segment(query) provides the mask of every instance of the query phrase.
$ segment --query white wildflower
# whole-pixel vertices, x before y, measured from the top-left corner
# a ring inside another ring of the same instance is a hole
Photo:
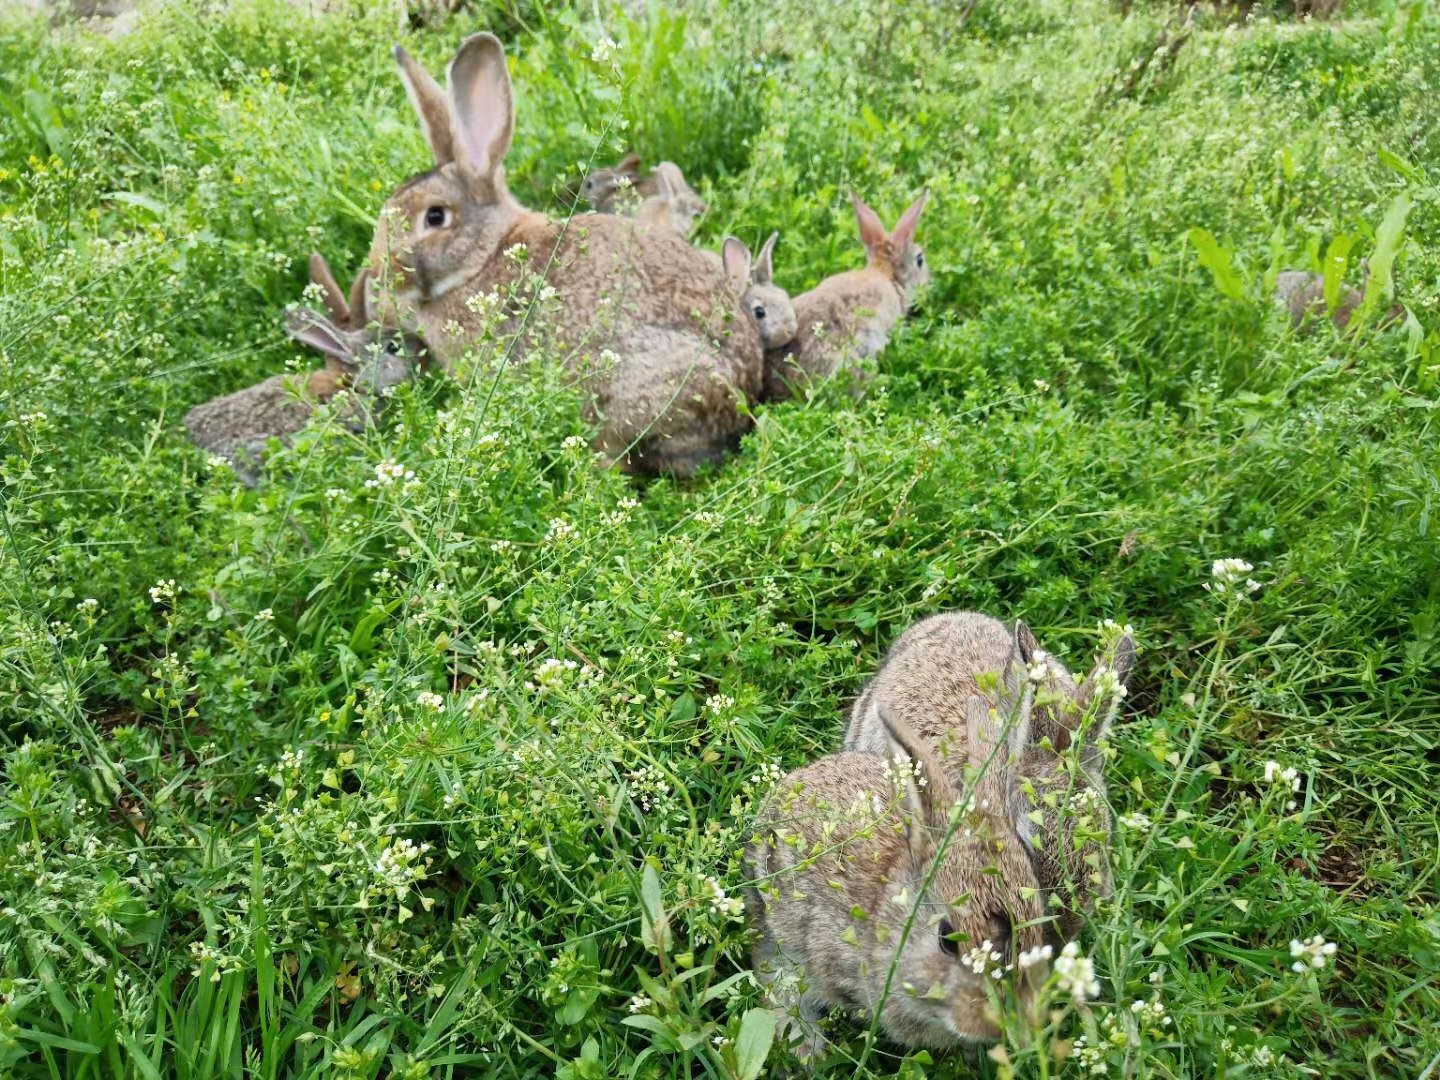
[[[618,48],[617,43],[607,36],[603,36],[592,48],[591,58],[593,62],[603,65],[610,64]]]
[[[1212,563],[1211,572],[1212,581],[1205,586],[1208,590],[1221,595],[1232,591],[1239,595],[1244,595],[1256,592],[1261,587],[1259,583],[1246,576],[1255,568],[1246,561],[1236,558],[1217,559]]]
[[[1060,956],[1054,963],[1054,971],[1057,978],[1057,988],[1064,993],[1068,993],[1076,1004],[1082,1004],[1100,994],[1100,984],[1095,975],[1093,961],[1089,958],[1081,955],[1078,943],[1072,941],[1064,946]]]
[[[1140,811],[1133,811],[1119,817],[1119,822],[1124,828],[1136,831],[1149,831],[1153,826],[1151,819],[1144,813]]]
[[[431,709],[437,712],[443,711],[444,707],[444,700],[442,696],[431,691],[423,691],[417,695],[417,704],[423,708]]]
[[[392,459],[387,459],[375,465],[375,479],[366,481],[366,488],[391,488],[398,482],[408,481],[414,479],[415,473]]]
[[[1021,952],[1017,960],[1017,965],[1020,970],[1026,970],[1042,962],[1047,962],[1053,959],[1054,952],[1052,945],[1045,944]]]
[[[1290,968],[1297,973],[1303,973],[1309,969],[1319,970],[1325,968],[1328,958],[1337,953],[1337,944],[1328,942],[1320,935],[1316,935],[1304,941],[1294,940],[1290,941],[1290,954],[1293,960]]]
[[[254,617],[254,621],[264,623],[273,622],[274,618],[273,608],[264,608],[257,612]]]
[[[632,996],[628,1005],[629,1010],[632,1014],[639,1013],[650,1007],[653,1003],[651,998],[643,994]]]
[[[160,604],[173,601],[176,594],[176,584],[174,579],[162,579],[148,589],[153,603]]]

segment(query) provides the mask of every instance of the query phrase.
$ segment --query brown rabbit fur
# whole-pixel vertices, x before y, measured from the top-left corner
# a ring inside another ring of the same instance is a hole
[[[1325,279],[1323,274],[1294,270],[1286,270],[1279,273],[1276,280],[1276,300],[1286,311],[1292,328],[1298,329],[1311,320],[1323,317],[1327,314],[1338,332],[1347,330],[1352,318],[1363,302],[1365,286],[1369,279],[1369,267],[1367,262],[1364,266],[1361,289],[1342,284],[1334,311],[1329,311],[1325,300]],[[1378,324],[1380,330],[1404,320],[1406,312],[1403,305],[1397,304],[1389,308]]]
[[[1108,668],[1122,687],[1133,666],[1134,643],[1125,635],[1079,686],[1058,659],[1042,650],[1023,621],[1011,633],[1000,621],[978,613],[962,612],[933,616],[912,626],[897,640],[881,668],[853,706],[844,749],[874,752],[886,743],[880,705],[913,727],[926,745],[934,749],[951,776],[961,776],[976,756],[988,757],[988,746],[972,747],[967,713],[975,703],[1031,733],[1017,761],[1022,783],[1011,793],[1023,795],[1008,811],[1056,917],[1053,938],[1063,942],[1076,936],[1095,898],[1108,896],[1112,889],[1106,846],[1111,827],[1101,745],[1117,712],[1119,699],[1104,693],[1102,674]]]
[[[185,424],[194,444],[230,462],[244,485],[255,486],[266,446],[271,437],[285,442],[307,426],[317,408],[348,386],[359,396],[373,395],[410,379],[412,360],[423,364],[424,348],[417,336],[372,324],[367,291],[368,271],[361,271],[353,285],[349,304],[322,256],[312,253],[310,264],[312,281],[320,288],[330,315],[325,316],[300,307],[286,313],[286,329],[292,338],[324,354],[326,367],[303,376],[280,373],[250,387],[196,406],[186,415]],[[366,425],[370,411],[357,399],[339,417],[348,429],[358,431]]]
[[[603,213],[617,213],[621,203],[627,200],[636,203],[659,194],[659,180],[653,175],[642,175],[642,161],[640,155],[631,152],[613,166],[594,169],[586,175],[581,184],[580,195],[595,211]]]
[[[438,357],[449,363],[494,328],[481,300],[491,296],[511,304],[500,332],[517,335],[510,345],[520,355],[544,340],[592,394],[588,410],[604,427],[597,443],[631,471],[687,476],[733,449],[752,422],[742,404],[758,397],[763,361],[755,336],[734,326],[740,314],[720,267],[673,230],[650,228],[623,217],[596,214],[557,223],[520,205],[506,187],[503,163],[513,128],[512,92],[502,46],[492,34],[476,34],[464,41],[448,68],[448,94],[399,46],[395,51],[407,90],[425,129],[437,167],[401,185],[388,200],[378,225],[369,261],[406,316],[415,318]],[[558,309],[551,318],[528,320],[519,293],[542,283],[552,290]]]
[[[658,193],[644,199],[635,211],[636,220],[647,225],[670,228],[686,237],[693,231],[696,220],[706,212],[708,205],[688,183],[677,166],[669,162],[660,162],[652,175]]]
[[[941,1049],[998,1038],[1000,1030],[985,987],[1002,987],[990,970],[977,973],[965,955],[978,947],[1013,960],[1017,951],[1033,949],[1043,941],[1039,888],[1028,858],[994,810],[1014,780],[1002,761],[971,785],[966,807],[956,808],[957,792],[930,750],[906,724],[882,713],[888,741],[885,754],[843,753],[823,758],[782,778],[766,799],[746,858],[754,885],[746,900],[759,937],[752,951],[756,975],[768,988],[786,1036],[801,1035],[801,1055],[819,1053],[826,1041],[815,1025],[828,1009],[858,1009],[875,1015],[886,1035],[903,1045]],[[1021,1002],[1033,1009],[1035,988],[1046,978],[1041,964],[1016,979]]]
[[[828,277],[813,289],[793,298],[799,331],[789,346],[766,353],[764,376],[764,398],[770,401],[785,401],[812,382],[825,379],[851,363],[874,356],[885,346],[892,331],[913,306],[916,293],[929,279],[929,269],[914,236],[929,193],[923,193],[901,216],[893,232],[887,232],[876,213],[856,196],[852,196],[861,239],[867,251],[867,266]]]
[[[732,289],[740,298],[741,306],[754,325],[763,348],[768,351],[783,347],[793,339],[797,329],[797,320],[793,303],[785,290],[774,282],[772,259],[778,232],[773,232],[764,244],[758,256],[752,260],[748,247],[736,237],[726,236],[722,248],[722,263]]]

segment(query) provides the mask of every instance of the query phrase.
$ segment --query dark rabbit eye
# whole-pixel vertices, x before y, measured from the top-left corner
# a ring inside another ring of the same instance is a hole
[[[959,943],[952,938],[956,931],[948,919],[942,919],[939,924],[939,942],[941,950],[949,956],[959,956]]]
[[[432,228],[439,228],[444,226],[448,220],[448,212],[446,208],[441,206],[430,206],[425,212],[425,221],[426,225]]]
[[[401,354],[401,347],[398,341],[391,340],[386,342],[384,346],[386,353],[392,356],[397,356]]]
[[[754,317],[758,320],[762,320],[766,318],[766,308],[762,305],[756,304],[753,309]]]
[[[924,256],[923,252],[917,251],[915,257],[915,263],[918,268],[923,268],[925,264]]]

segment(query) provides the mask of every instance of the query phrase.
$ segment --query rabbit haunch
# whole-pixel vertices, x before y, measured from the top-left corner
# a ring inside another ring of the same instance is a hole
[[[514,347],[522,351],[550,343],[591,394],[590,410],[603,426],[598,445],[634,471],[685,476],[731,451],[751,423],[742,403],[758,397],[763,360],[756,335],[735,328],[740,313],[721,268],[673,231],[606,214],[556,222],[521,206],[506,187],[503,163],[513,128],[512,93],[503,50],[492,34],[468,37],[448,67],[446,91],[401,48],[395,50],[407,90],[424,127],[437,167],[397,188],[382,211],[371,252],[371,265],[392,290],[403,316],[416,320],[442,361],[455,358],[494,326],[486,297],[504,297],[513,305],[500,332],[522,332]],[[529,276],[554,305],[526,320],[524,296],[507,295]]]
[[[1079,685],[1060,661],[1040,648],[1023,621],[1010,632],[1001,621],[972,611],[933,615],[912,626],[896,640],[879,671],[854,704],[844,744],[846,750],[881,752],[888,743],[884,711],[910,725],[953,779],[992,755],[993,739],[975,743],[972,710],[987,711],[1025,737],[1011,740],[1021,781],[1007,789],[1005,815],[1031,859],[1041,887],[1049,893],[1057,940],[1074,937],[1094,899],[1110,895],[1111,881],[1105,847],[1111,826],[1100,746],[1118,710],[1119,694],[1134,664],[1134,644],[1126,634]],[[1030,815],[1038,809],[1039,827]]]
[[[799,330],[790,344],[766,353],[764,365],[764,399],[783,402],[812,382],[828,378],[846,366],[878,354],[888,342],[891,333],[913,305],[916,293],[930,278],[923,252],[913,238],[928,195],[923,193],[902,215],[893,232],[887,232],[876,213],[857,197],[852,195],[861,240],[867,251],[867,266],[827,277],[814,288],[793,298]]]
[[[285,317],[288,335],[325,356],[325,368],[304,375],[278,374],[249,387],[194,407],[184,421],[194,444],[228,461],[246,485],[255,486],[267,442],[273,438],[285,441],[307,426],[319,405],[327,403],[342,389],[352,390],[356,396],[338,419],[351,431],[362,430],[369,418],[369,407],[358,398],[375,396],[412,378],[414,361],[423,363],[424,347],[417,336],[375,323],[368,295],[368,270],[357,275],[348,303],[323,257],[312,253],[310,264],[312,281],[322,292],[329,312],[326,316],[304,308],[291,309]]]
[[[825,1045],[815,1022],[830,1008],[857,1008],[876,1015],[888,1037],[909,1046],[941,1049],[998,1038],[1001,1029],[991,1003],[992,989],[1005,990],[1010,979],[1026,1007],[1035,1006],[1034,988],[1046,978],[1043,963],[1016,973],[1018,956],[1043,943],[1039,889],[1030,861],[997,811],[1013,778],[1003,760],[958,790],[922,740],[904,722],[881,712],[886,745],[883,753],[850,752],[827,756],[784,777],[766,798],[747,857],[754,887],[747,900],[758,937],[752,954],[757,975],[767,987],[787,1029],[799,1028],[803,1052],[814,1053]],[[988,715],[975,713],[976,739],[994,738]]]

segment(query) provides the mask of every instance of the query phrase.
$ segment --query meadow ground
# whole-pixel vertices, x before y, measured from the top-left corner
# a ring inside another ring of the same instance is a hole
[[[1106,618],[1133,624],[1142,652],[1109,759],[1116,891],[1080,939],[1101,984],[1093,1002],[1062,1004],[1038,1042],[931,1061],[837,1023],[831,1076],[1432,1076],[1440,1049],[1440,679],[1440,448],[1436,385],[1440,367],[1440,14],[1429,4],[1358,3],[1336,23],[1203,18],[1176,54],[1154,51],[1170,8],[1045,1],[975,5],[696,0],[675,11],[485,5],[401,34],[390,6],[310,16],[272,0],[212,12],[170,5],[112,41],[11,14],[0,19],[0,627],[0,1072],[16,1076],[754,1076],[766,1046],[737,906],[748,815],[769,776],[837,746],[845,708],[894,636],[917,616],[963,606],[1026,619],[1054,652],[1079,665]],[[738,457],[697,482],[640,484],[593,468],[575,401],[541,362],[496,379],[484,363],[404,389],[379,427],[359,437],[318,424],[250,492],[188,444],[180,419],[193,404],[310,360],[282,338],[280,312],[301,293],[312,247],[348,275],[363,257],[384,194],[429,160],[387,51],[398,35],[436,71],[464,34],[485,27],[508,41],[520,110],[510,183],[530,205],[561,213],[579,168],[630,148],[677,162],[711,199],[699,242],[782,231],[776,276],[795,291],[862,259],[845,193],[857,189],[890,221],[925,184],[933,194],[920,231],[936,280],[860,401],[836,387],[810,401],[763,408]],[[1381,335],[1293,334],[1267,294],[1283,265],[1358,277],[1370,255],[1375,302],[1392,286],[1413,317]],[[1248,560],[1258,592],[1206,588],[1221,558]],[[1320,969],[1290,949],[1318,935],[1337,948]]]

